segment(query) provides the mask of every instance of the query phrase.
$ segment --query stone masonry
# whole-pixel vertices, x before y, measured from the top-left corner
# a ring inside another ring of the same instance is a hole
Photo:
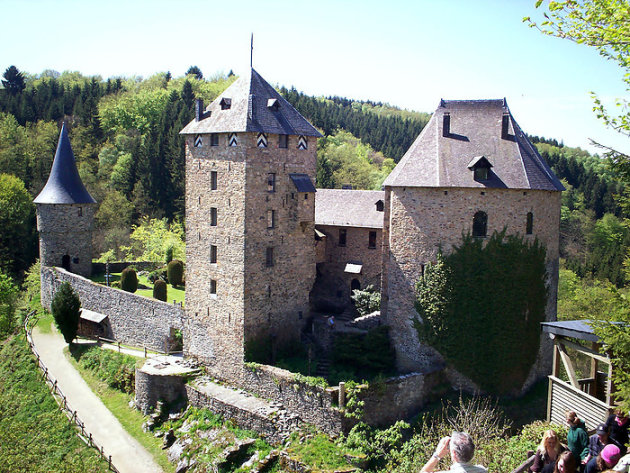
[[[414,298],[414,284],[421,276],[424,265],[435,260],[440,248],[446,253],[461,242],[462,234],[471,232],[473,217],[478,210],[484,210],[488,216],[488,235],[507,227],[507,234],[520,234],[532,242],[536,238],[546,246],[549,295],[547,306],[547,320],[555,320],[557,300],[560,193],[540,190],[408,188],[404,189],[386,189],[386,208],[389,212],[385,218],[384,237],[386,248],[383,252],[384,266],[382,310],[388,314],[387,323],[390,327],[393,344],[397,347],[397,362],[401,371],[430,367],[440,359],[439,355],[429,347],[422,347],[413,328],[411,318],[415,317]],[[532,211],[534,218],[533,235],[525,235],[526,215]],[[550,361],[548,357],[541,355],[540,360]]]

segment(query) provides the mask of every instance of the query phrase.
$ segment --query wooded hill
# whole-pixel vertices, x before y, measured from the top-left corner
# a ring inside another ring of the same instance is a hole
[[[169,73],[158,73],[146,79],[136,77],[103,79],[99,77],[87,77],[77,72],[60,73],[48,70],[36,75],[22,74],[14,67],[5,72],[0,98],[0,173],[12,174],[23,181],[31,196],[35,196],[45,184],[54,156],[60,122],[65,119],[69,124],[72,143],[82,179],[100,205],[96,218],[96,254],[128,244],[130,229],[144,217],[184,220],[184,140],[178,133],[192,118],[196,96],[208,104],[235,80],[233,73],[204,78],[198,69],[186,76],[174,77]],[[318,142],[317,187],[339,188],[345,184],[364,189],[377,189],[429,120],[430,114],[403,110],[379,102],[359,101],[338,97],[314,97],[281,86],[279,91],[326,136]],[[629,242],[628,231],[620,222],[621,210],[614,197],[621,187],[612,177],[604,161],[578,148],[570,148],[555,140],[531,137],[541,153],[568,189],[563,195],[561,256],[578,275],[605,278],[619,286],[626,284],[622,263]],[[19,266],[23,271],[37,255],[31,254]],[[25,236],[13,235],[17,242]]]

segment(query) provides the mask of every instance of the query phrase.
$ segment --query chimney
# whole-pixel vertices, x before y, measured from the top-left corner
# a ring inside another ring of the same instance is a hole
[[[197,98],[195,102],[195,121],[199,121],[202,119],[204,111],[203,100],[199,98]]]
[[[501,138],[504,139],[509,139],[510,137],[508,132],[509,128],[509,114],[503,114],[502,119],[502,123]]]
[[[443,136],[445,137],[449,137],[450,135],[450,114],[448,113],[444,113],[443,118]]]

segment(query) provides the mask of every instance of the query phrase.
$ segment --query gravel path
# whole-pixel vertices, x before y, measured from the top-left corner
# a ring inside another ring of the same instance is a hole
[[[56,379],[61,390],[67,397],[70,408],[77,411],[79,417],[85,424],[86,429],[91,432],[97,444],[103,446],[106,455],[111,455],[114,466],[122,473],[159,473],[163,471],[146,449],[127,433],[114,416],[91,390],[63,353],[66,345],[60,333],[43,334],[36,328],[33,332],[33,343],[52,377]]]

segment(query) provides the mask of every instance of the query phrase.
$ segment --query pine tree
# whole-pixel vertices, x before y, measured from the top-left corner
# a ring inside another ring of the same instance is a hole
[[[13,65],[7,68],[3,76],[5,80],[2,80],[2,83],[5,89],[12,95],[18,94],[24,90],[26,86],[24,77],[22,73]]]

